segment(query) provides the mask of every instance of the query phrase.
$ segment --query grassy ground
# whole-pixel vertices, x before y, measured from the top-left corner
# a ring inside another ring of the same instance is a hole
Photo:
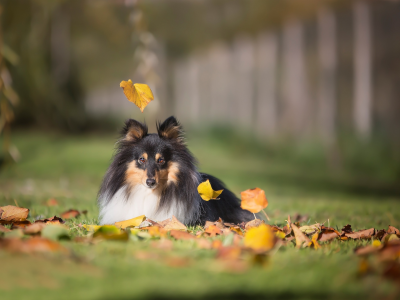
[[[203,299],[207,298],[236,299],[247,297],[254,299],[271,298],[290,299],[294,298],[307,299],[379,298],[384,297],[395,298],[400,296],[395,284],[373,273],[365,276],[359,276],[358,272],[360,261],[352,252],[355,247],[369,242],[352,241],[343,243],[335,241],[317,251],[311,249],[297,250],[292,246],[283,247],[271,257],[265,267],[254,266],[243,272],[231,272],[213,260],[215,252],[198,249],[192,241],[174,241],[174,249],[167,259],[165,251],[153,248],[152,239],[138,242],[131,241],[127,243],[105,242],[90,246],[71,242],[62,242],[75,253],[69,258],[62,256],[18,255],[0,251],[0,290],[5,299],[119,299]],[[391,192],[383,196],[377,193],[355,193],[350,189],[340,188],[353,181],[345,179],[341,185],[339,173],[331,177],[328,169],[318,167],[318,163],[304,161],[300,164],[283,158],[278,159],[244,140],[223,141],[198,133],[189,140],[189,146],[199,160],[201,170],[222,178],[231,189],[236,192],[257,186],[265,190],[269,203],[267,210],[273,224],[284,224],[288,214],[307,214],[310,223],[321,222],[339,228],[350,223],[355,230],[373,227],[381,229],[390,225],[400,227],[400,198]],[[30,220],[40,216],[48,217],[59,214],[69,208],[88,209],[88,214],[68,223],[72,226],[79,223],[97,224],[96,193],[113,151],[114,136],[93,136],[69,137],[54,135],[45,136],[35,132],[16,133],[14,140],[22,155],[21,162],[0,172],[0,206],[10,204],[30,208]],[[47,207],[44,202],[53,197],[61,204],[55,207]],[[71,235],[81,235],[80,229],[71,229]],[[153,253],[150,259],[143,259],[143,253]],[[331,189],[326,182],[335,182],[331,186],[339,188]],[[183,258],[185,264],[175,263]]]

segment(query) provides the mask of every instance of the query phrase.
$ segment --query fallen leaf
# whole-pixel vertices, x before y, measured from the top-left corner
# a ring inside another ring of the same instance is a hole
[[[168,250],[168,251],[173,249],[173,242],[171,240],[165,239],[161,239],[158,241],[154,241],[152,242],[152,246],[157,248],[160,249],[164,250]]]
[[[244,235],[241,229],[239,228],[241,227],[231,227],[229,228],[230,230],[231,231],[241,236],[242,236]]]
[[[33,237],[28,239],[12,238],[5,238],[0,240],[0,247],[6,250],[11,252],[30,253],[34,253],[41,252],[39,253],[54,252],[63,252],[68,253],[69,251],[59,243],[40,237]]]
[[[48,224],[45,223],[34,223],[24,228],[23,233],[29,235],[33,235],[41,233],[42,229]]]
[[[214,225],[220,229],[222,230],[223,229],[227,227],[223,224],[223,222],[221,218],[218,219],[218,220],[214,222],[208,221],[207,220],[204,226],[204,229],[207,229],[209,226]],[[233,226],[235,226],[234,223]]]
[[[168,257],[168,258],[164,260],[164,262],[167,266],[172,267],[185,267],[191,264],[191,260],[185,257]]]
[[[164,229],[169,231],[170,230],[181,230],[186,231],[187,229],[187,227],[183,224],[174,216],[173,215],[171,219],[168,219],[168,222],[164,222],[167,220],[162,221],[160,224],[162,223],[166,225],[163,226]]]
[[[79,211],[74,209],[69,209],[71,210],[65,211],[65,212],[61,214],[61,218],[66,219],[70,219],[78,217],[80,214],[80,212]]]
[[[259,188],[255,188],[253,189],[249,189],[245,191],[241,192],[241,208],[249,211],[253,213],[257,213],[268,206],[268,202],[264,191]]]
[[[264,224],[266,223],[262,220],[258,219],[253,219],[255,220],[250,221],[245,224],[245,229],[248,230],[251,228],[254,228],[259,226],[263,224]]]
[[[370,239],[375,233],[375,229],[373,228],[369,228],[371,229],[361,230],[356,232],[346,233],[345,232],[345,236],[346,236],[353,239]]]
[[[64,224],[65,222],[64,220],[56,216],[54,216],[50,218],[36,220],[35,223],[43,223],[60,224]]]
[[[221,229],[220,229],[215,225],[210,225],[205,231],[205,233],[209,234],[210,237],[213,237],[217,235],[221,235],[222,233]]]
[[[239,259],[242,250],[240,247],[234,246],[230,246],[228,247],[220,247],[218,250],[217,255],[217,259],[231,260],[235,260]]]
[[[149,234],[153,237],[166,237],[167,233],[167,230],[164,229],[159,226],[152,226],[145,229],[147,229]]]
[[[197,239],[196,242],[198,248],[203,249],[211,249],[212,247],[212,242],[210,240],[203,238],[199,239]]]
[[[258,227],[254,227],[249,229],[246,233],[244,239],[244,245],[247,247],[257,251],[267,251],[271,249],[275,246],[277,240],[275,235],[269,225],[262,224]]]
[[[208,179],[204,182],[200,183],[197,189],[199,194],[202,199],[206,201],[213,200],[219,200],[217,197],[224,191],[222,190],[214,191],[211,186],[211,184]]]
[[[310,246],[312,242],[311,241],[304,233],[300,231],[300,230],[296,225],[292,224],[291,223],[291,227],[295,236],[296,242],[296,247],[298,248],[302,248]]]
[[[187,232],[178,230],[171,230],[170,233],[171,236],[178,240],[188,240],[195,239],[195,236]]]
[[[303,232],[304,234],[309,235],[313,234],[318,231],[319,231],[320,227],[320,225],[318,222],[317,224],[309,225],[300,227],[299,230]]]
[[[384,240],[384,238],[387,233],[385,229],[381,229],[383,230],[378,230],[375,235],[375,238],[380,240]]]
[[[121,230],[117,227],[113,225],[103,225],[98,229],[94,232],[93,237],[95,238],[99,238],[107,240],[111,240],[126,241],[130,238],[127,232],[123,230]]]
[[[311,240],[309,244],[307,245],[312,248],[317,249],[321,248],[320,244],[318,242],[319,233],[318,232],[313,235]]]
[[[93,232],[97,230],[102,226],[98,225],[90,225],[84,224],[82,227],[86,229],[87,231],[92,232]]]
[[[2,212],[0,216],[0,220],[8,222],[23,221],[25,221],[28,216],[30,210],[26,208],[22,208],[14,206],[9,205],[7,206],[0,207],[2,211]]]
[[[321,230],[319,234],[318,241],[322,242],[329,241],[336,238],[340,236],[340,234],[336,229],[329,227],[321,226]]]
[[[218,249],[223,246],[222,241],[218,239],[219,240],[213,240],[212,242],[212,246],[210,246],[214,249]]]
[[[58,201],[54,198],[52,198],[50,199],[46,202],[47,207],[48,206],[56,206],[58,205]]]
[[[154,97],[151,90],[147,84],[143,84],[137,83],[133,84],[133,83],[130,79],[127,81],[121,81],[120,86],[123,90],[125,95],[128,100],[138,106],[142,113],[143,113],[144,108],[154,99]]]
[[[28,226],[31,225],[31,222],[27,220],[23,221],[16,221],[12,222],[12,226],[11,229],[23,229]]]
[[[117,222],[115,222],[115,226],[119,227],[123,229],[127,228],[128,227],[136,227],[140,225],[146,218],[145,215],[142,215],[128,220]]]
[[[400,233],[399,229],[396,228],[390,225],[389,226],[387,232],[387,233],[392,234],[400,234]]]

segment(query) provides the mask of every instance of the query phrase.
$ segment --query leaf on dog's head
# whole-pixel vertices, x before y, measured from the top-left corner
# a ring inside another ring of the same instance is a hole
[[[257,213],[268,206],[268,202],[264,191],[259,188],[255,188],[253,189],[249,189],[245,191],[241,192],[241,197],[242,199],[241,204],[241,208],[249,211],[253,213]]]
[[[124,93],[128,100],[132,102],[143,112],[144,108],[154,99],[154,97],[151,90],[147,84],[141,84],[137,83],[133,84],[133,83],[130,79],[127,81],[121,81],[120,86],[122,88],[123,88]]]
[[[208,179],[200,184],[199,184],[198,188],[198,192],[202,199],[206,201],[213,200],[219,200],[217,197],[224,191],[222,190],[214,191],[211,186],[211,184]]]

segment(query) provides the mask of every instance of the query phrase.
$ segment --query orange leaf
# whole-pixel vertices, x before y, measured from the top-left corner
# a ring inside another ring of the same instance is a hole
[[[241,192],[241,197],[242,199],[241,204],[241,208],[249,211],[253,213],[257,213],[261,211],[263,209],[267,207],[268,203],[267,198],[266,200],[265,192],[259,188],[255,188],[253,189],[249,189],[245,191]]]
[[[207,233],[211,236],[209,237],[213,237],[217,235],[221,235],[222,231],[215,225],[210,225],[205,231],[205,233]]]
[[[154,98],[154,97],[151,90],[147,84],[141,84],[137,83],[133,84],[133,83],[130,79],[127,81],[121,81],[120,86],[123,90],[125,95],[129,101],[133,102],[134,104],[140,108],[140,109],[142,113],[144,109]]]
[[[174,216],[171,217],[173,218],[165,220],[159,223],[164,229],[168,231],[171,230],[181,230],[186,231],[187,229],[187,227],[183,224]]]
[[[57,200],[54,198],[52,198],[50,199],[46,202],[47,207],[48,206],[57,206],[58,204]]]
[[[71,210],[65,211],[65,212],[61,214],[61,218],[68,219],[75,218],[79,216],[80,214],[80,212],[79,211],[74,209],[69,209]]]
[[[171,236],[178,240],[188,240],[193,239],[196,237],[191,234],[187,232],[178,230],[171,230],[170,233]]]
[[[9,222],[20,221],[25,221],[28,216],[30,210],[26,208],[22,208],[14,206],[9,205],[7,206],[0,207],[0,212],[2,211],[1,215],[0,216],[0,220]]]

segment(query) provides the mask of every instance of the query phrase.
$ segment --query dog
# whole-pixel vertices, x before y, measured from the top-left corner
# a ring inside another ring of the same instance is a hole
[[[154,221],[162,221],[174,216],[185,225],[202,225],[207,221],[216,221],[220,218],[225,222],[236,224],[254,219],[253,214],[241,208],[235,195],[225,187],[221,181],[210,175],[198,172],[195,159],[185,144],[183,127],[172,115],[162,123],[157,123],[157,134],[149,134],[147,125],[132,119],[127,120],[121,132],[121,136],[116,145],[116,150],[112,162],[105,175],[98,194],[99,214],[100,224],[111,224],[143,215]],[[214,191],[224,189],[218,200],[203,201],[197,190],[198,185],[208,179]]]

